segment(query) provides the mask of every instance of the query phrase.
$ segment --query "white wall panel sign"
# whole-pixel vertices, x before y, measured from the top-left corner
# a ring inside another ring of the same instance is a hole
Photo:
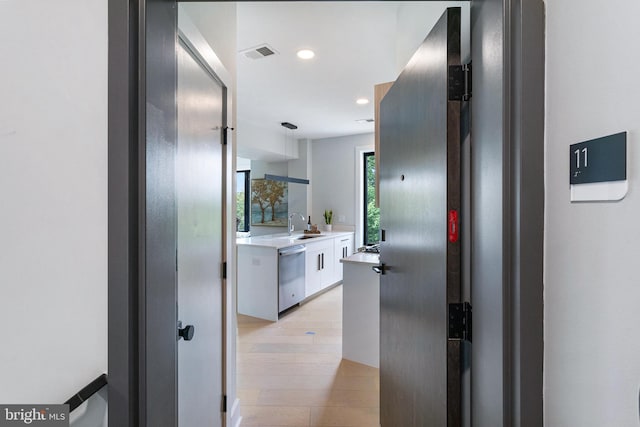
[[[627,156],[626,131],[611,135],[570,145],[569,152],[571,202],[584,201],[615,201],[623,199],[628,191],[627,168]]]

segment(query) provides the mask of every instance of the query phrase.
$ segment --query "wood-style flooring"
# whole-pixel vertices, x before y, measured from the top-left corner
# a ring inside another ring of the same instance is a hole
[[[265,427],[287,426],[291,427],[328,426],[379,427],[379,369],[342,359],[341,355],[342,329],[342,286],[338,286],[285,315],[277,322],[268,322],[246,316],[238,315],[238,321],[237,384],[243,420],[240,426]]]

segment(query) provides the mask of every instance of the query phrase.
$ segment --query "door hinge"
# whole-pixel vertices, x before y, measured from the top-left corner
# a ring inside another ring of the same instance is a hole
[[[449,321],[448,336],[448,340],[461,340],[471,342],[472,340],[472,308],[469,302],[462,303],[453,303],[448,305],[448,317]]]
[[[472,68],[471,63],[461,65],[455,65],[449,66],[448,75],[448,101],[468,101],[472,95]]]
[[[229,131],[233,131],[235,129],[228,126],[226,126],[222,128],[223,131],[222,136],[222,141],[223,145],[227,145],[228,141],[228,137]]]
[[[222,279],[227,279],[227,262],[223,262],[222,265]]]
[[[223,395],[222,400],[222,408],[221,408],[223,413],[226,413],[227,411],[227,396],[225,395]]]

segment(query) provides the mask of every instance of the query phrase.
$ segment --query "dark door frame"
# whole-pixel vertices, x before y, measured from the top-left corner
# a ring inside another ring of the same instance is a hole
[[[542,426],[543,331],[544,122],[544,5],[542,0],[471,0],[473,81],[472,116],[472,238],[471,269],[474,324],[472,391],[472,417],[474,427]],[[172,195],[157,192],[173,180],[173,171],[166,154],[175,144],[175,124],[170,120],[175,109],[175,41],[177,34],[177,4],[175,0],[108,0],[109,53],[108,64],[108,319],[109,425],[123,427],[175,425],[172,416],[155,419],[166,411],[175,415],[175,404],[163,402],[161,385],[175,384],[175,370],[153,352],[171,352],[171,348],[150,348],[148,343],[172,333],[175,310],[170,301],[154,299],[159,289],[175,287],[175,237]],[[162,174],[154,174],[158,166],[167,167]]]

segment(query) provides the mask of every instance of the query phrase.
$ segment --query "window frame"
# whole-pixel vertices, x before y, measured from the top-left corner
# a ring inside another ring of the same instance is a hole
[[[375,159],[376,152],[373,150],[369,151],[363,151],[362,154],[362,199],[362,241],[365,246],[379,243],[379,239],[375,242],[368,242],[367,236],[368,222],[367,218],[368,216],[368,193],[367,188],[368,180],[367,165],[367,161],[369,157],[373,157]]]
[[[244,229],[239,229],[237,223],[235,227],[236,232],[250,232],[250,210],[251,188],[250,184],[251,180],[250,176],[251,172],[250,170],[236,170],[236,178],[239,178],[240,174],[243,174],[244,178],[244,191],[245,195],[244,200]],[[236,185],[236,196],[238,192],[237,186]],[[237,207],[236,212],[237,214]]]

